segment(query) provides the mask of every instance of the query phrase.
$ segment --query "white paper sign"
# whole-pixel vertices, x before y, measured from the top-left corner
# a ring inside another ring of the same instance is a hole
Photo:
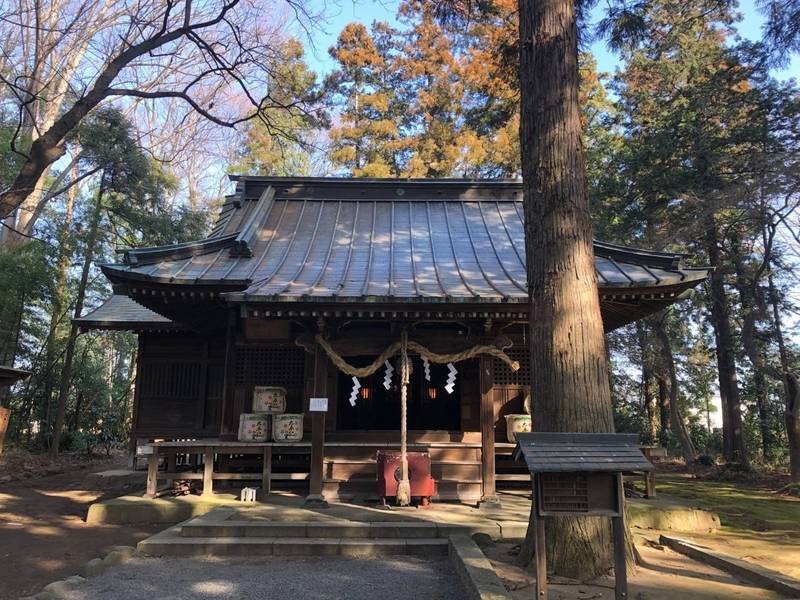
[[[312,412],[328,412],[328,398],[310,398],[309,410]]]

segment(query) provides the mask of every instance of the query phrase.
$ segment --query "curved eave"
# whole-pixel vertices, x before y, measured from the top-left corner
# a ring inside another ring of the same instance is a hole
[[[247,292],[249,280],[209,280],[185,279],[148,275],[129,270],[126,265],[100,265],[103,272],[114,284],[142,284],[145,288],[150,286],[184,292],[216,289],[225,300],[234,303],[258,302],[263,303],[305,303],[316,304],[323,303],[346,304],[393,304],[406,305],[429,304],[444,305],[448,304],[509,305],[524,304],[528,302],[527,296],[503,296],[497,295],[463,296],[420,295],[414,296],[365,295],[357,296],[329,294],[305,295],[279,294],[272,295]],[[695,286],[707,278],[711,268],[690,268],[680,271],[678,281],[654,285],[643,285],[632,282],[612,284],[597,283],[600,297],[611,296],[634,297],[639,295],[648,296],[663,294],[671,297]]]
[[[131,270],[127,265],[109,264],[100,265],[101,270],[112,283],[122,284],[131,282],[146,283],[179,287],[190,287],[194,289],[202,288],[223,287],[228,289],[243,288],[249,285],[249,280],[231,279],[217,279],[179,278],[144,274]]]
[[[4,387],[11,386],[20,381],[26,380],[27,378],[31,376],[31,372],[26,370],[18,369],[11,367],[0,365],[0,387]]]
[[[473,304],[523,305],[528,303],[528,296],[505,296],[493,295],[471,296],[458,296],[420,295],[411,297],[370,295],[366,296],[344,296],[332,294],[324,295],[292,295],[286,294],[268,295],[248,292],[248,290],[224,293],[223,296],[228,302],[237,303],[258,302],[263,303],[307,303],[314,304],[323,303],[346,304],[400,304],[404,305],[421,304]],[[660,285],[638,285],[632,282],[625,284],[606,285],[598,284],[598,292],[601,298],[610,297],[662,296],[674,298],[681,293],[694,287],[707,278],[711,268],[692,268],[683,270],[679,281]]]

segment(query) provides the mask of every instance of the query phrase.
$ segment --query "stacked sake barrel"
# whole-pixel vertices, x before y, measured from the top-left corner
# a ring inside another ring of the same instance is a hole
[[[271,440],[275,442],[284,443],[298,442],[302,440],[303,430],[303,414],[286,413],[286,389],[281,387],[263,386],[255,386],[251,413],[243,413],[240,417],[240,422],[238,440],[248,442],[267,442]]]

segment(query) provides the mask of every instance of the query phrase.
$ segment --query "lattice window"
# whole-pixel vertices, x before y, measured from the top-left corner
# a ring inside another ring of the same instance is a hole
[[[589,494],[587,477],[583,474],[563,473],[542,473],[541,481],[542,510],[550,512],[587,512],[589,508]]]
[[[498,359],[494,359],[494,385],[526,386],[530,385],[530,357],[528,349],[519,341],[515,341],[515,346],[505,351],[509,356],[520,363],[520,369],[515,372],[505,363]]]
[[[137,383],[140,387],[140,394],[144,397],[199,398],[201,386],[201,375],[202,364],[195,362],[189,363],[148,362],[142,366],[140,379]]]
[[[305,355],[303,349],[272,345],[249,345],[238,347],[236,351],[236,363],[235,376],[237,385],[246,386],[249,390],[254,386],[272,385],[289,386],[302,386],[304,382],[304,371]]]

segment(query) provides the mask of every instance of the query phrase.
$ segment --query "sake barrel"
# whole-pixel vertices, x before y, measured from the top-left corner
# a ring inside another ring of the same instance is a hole
[[[286,408],[286,389],[282,387],[266,386],[256,386],[254,389],[252,408],[253,413],[258,413],[277,414],[285,412]]]
[[[240,420],[238,436],[238,440],[242,442],[265,442],[269,441],[270,433],[270,415],[261,413],[245,413],[240,415]]]
[[[516,442],[516,433],[521,432],[526,433],[532,431],[532,422],[531,415],[527,414],[510,414],[505,416],[506,424],[507,438],[509,442],[514,443]]]
[[[278,442],[298,442],[302,440],[303,434],[303,414],[287,414],[273,415],[273,441]]]

